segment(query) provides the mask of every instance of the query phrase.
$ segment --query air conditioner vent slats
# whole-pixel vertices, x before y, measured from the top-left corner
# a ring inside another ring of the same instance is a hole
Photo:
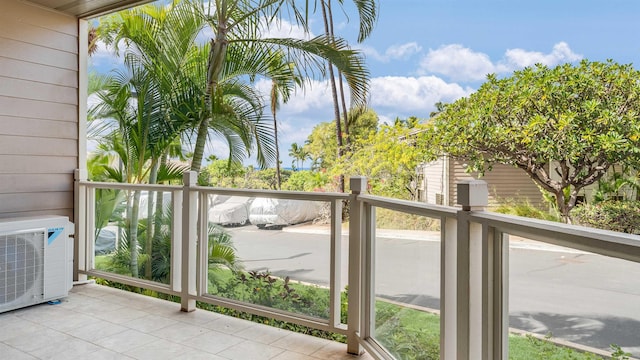
[[[67,296],[72,286],[73,264],[73,244],[68,235],[74,231],[67,218],[58,216],[48,216],[16,219],[0,219],[0,313],[11,310],[40,303]]]
[[[15,301],[24,296],[33,299],[42,299],[43,295],[43,261],[42,256],[44,249],[44,232],[42,231],[27,233],[18,233],[6,235],[0,235],[0,305]]]

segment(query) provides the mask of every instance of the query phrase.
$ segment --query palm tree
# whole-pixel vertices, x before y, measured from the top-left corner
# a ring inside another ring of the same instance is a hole
[[[289,151],[289,155],[294,159],[294,163],[291,165],[296,169],[300,169],[304,167],[304,160],[309,157],[309,153],[305,147],[300,145],[296,143],[292,143]]]
[[[334,107],[335,127],[337,146],[337,158],[340,159],[343,155],[343,132],[341,122],[342,121],[340,107],[342,105],[342,114],[344,118],[344,131],[348,145],[351,141],[349,134],[349,123],[343,86],[342,77],[342,71],[338,69],[339,90],[336,86],[333,67],[335,65],[329,61],[328,66],[332,96]],[[374,0],[353,0],[356,6],[359,14],[360,26],[358,38],[358,42],[362,42],[370,35],[377,20],[377,10],[378,6]],[[335,38],[331,0],[320,0],[325,32],[325,35],[332,39]],[[341,175],[339,181],[339,190],[344,193],[344,176]],[[343,4],[343,0],[339,0],[339,4]]]
[[[274,59],[279,61],[273,63],[270,68],[272,75],[272,83],[270,95],[270,106],[273,123],[275,146],[276,178],[276,189],[281,190],[281,173],[279,147],[278,141],[277,118],[277,111],[281,102],[286,103],[295,87],[303,85],[302,79],[293,72],[294,66],[290,63],[284,61],[284,55]]]
[[[260,62],[268,64],[270,55],[286,53],[290,63],[295,65],[295,72],[306,78],[311,77],[314,71],[323,72],[320,59],[330,60],[344,73],[352,92],[352,99],[356,102],[364,103],[368,86],[368,72],[364,66],[362,57],[356,51],[349,49],[344,40],[321,36],[309,40],[268,38],[261,36],[261,31],[279,21],[285,13],[292,14],[297,24],[308,30],[308,14],[297,6],[295,0],[259,0],[250,2],[238,0],[215,0],[210,2],[206,14],[200,3],[194,3],[195,7],[201,9],[214,33],[214,37],[211,41],[204,98],[205,110],[213,115],[220,104],[214,100],[220,95],[219,88],[227,63],[259,65],[255,67],[245,66],[246,75],[264,74],[260,69]],[[213,116],[203,116],[198,129],[191,169],[199,172],[209,127],[209,122],[213,120]],[[258,153],[258,162],[264,167],[274,154],[271,144],[264,143],[268,146],[264,154]],[[252,61],[246,62],[248,53]]]
[[[98,33],[107,44],[112,44],[119,52],[122,39],[126,45],[123,49],[128,72],[117,73],[112,78],[112,89],[100,92],[102,117],[117,117],[119,132],[112,134],[112,140],[123,134],[124,145],[118,146],[120,158],[127,166],[118,178],[123,181],[156,183],[160,177],[174,176],[178,168],[168,166],[169,153],[183,132],[196,126],[203,113],[201,101],[203,94],[198,85],[205,82],[208,48],[196,45],[196,37],[203,25],[203,18],[194,12],[191,4],[184,2],[167,7],[150,5],[115,14],[102,21]],[[253,125],[262,114],[262,104],[259,96],[254,89],[239,81],[224,81],[219,88],[223,95],[216,116],[218,120],[212,128],[228,142],[233,156],[241,156],[251,148],[253,134],[260,128]],[[132,257],[131,272],[136,277],[137,269],[135,262],[137,247],[137,206],[139,199],[139,193],[131,201],[130,237]],[[149,256],[152,252],[156,221],[149,221],[145,249]],[[161,216],[162,194],[157,192],[155,215]],[[152,215],[154,206],[153,194],[149,194],[147,213]],[[132,153],[129,144],[135,138],[137,152]],[[151,277],[151,266],[146,266],[146,276]],[[124,121],[128,115],[139,121]],[[147,95],[153,90],[153,102]],[[137,106],[129,102],[129,98],[134,98]]]

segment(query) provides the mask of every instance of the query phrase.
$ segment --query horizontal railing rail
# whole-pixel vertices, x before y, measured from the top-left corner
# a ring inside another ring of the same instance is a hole
[[[504,233],[550,244],[636,262],[640,262],[640,236],[636,235],[598,229],[537,219],[519,217],[491,212],[471,212],[470,216],[472,221],[488,225]]]

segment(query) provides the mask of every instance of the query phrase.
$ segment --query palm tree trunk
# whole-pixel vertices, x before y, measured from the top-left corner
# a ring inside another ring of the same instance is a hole
[[[335,78],[332,64],[328,62],[328,67],[334,107],[334,115],[336,123],[337,156],[338,160],[342,158],[342,152],[343,142],[341,124],[341,119],[338,98]],[[329,26],[328,11],[331,7],[330,0],[326,2],[322,1],[322,10],[326,36],[334,37]],[[345,189],[344,184],[344,176],[341,174],[339,178],[339,191],[343,193]]]
[[[205,108],[204,115],[199,124],[191,167],[192,171],[200,172],[205,146],[207,139],[209,124],[213,111],[214,103],[211,98],[216,94],[219,77],[223,67],[228,44],[227,35],[227,1],[223,0],[220,4],[220,8],[217,9],[218,17],[218,25],[216,38],[211,40],[211,44],[208,62],[207,77],[207,82],[204,97]]]
[[[348,114],[347,110],[343,84],[342,73],[338,70],[339,91],[339,95],[342,107],[343,116],[344,120],[344,133],[346,140],[346,144],[350,146],[351,140],[349,134]],[[327,10],[328,14],[329,30],[332,37],[334,36],[334,27],[332,11],[330,1],[329,2]]]
[[[148,256],[148,259],[145,265],[145,279],[151,279],[152,275],[152,265],[153,239],[156,231],[155,220],[152,220],[152,215],[155,207],[154,204],[156,192],[152,191],[149,191],[147,199],[147,233],[145,245],[145,252]],[[149,177],[149,184],[153,184],[157,183],[157,177],[160,164],[159,162],[155,162],[151,169]],[[161,195],[161,191],[157,193]]]
[[[129,240],[130,262],[130,269],[132,277],[136,278],[139,277],[138,256],[138,239],[137,235],[138,229],[138,223],[140,196],[140,191],[134,191],[133,196],[133,200],[130,213],[129,220]]]
[[[276,112],[274,109],[273,113],[274,131],[275,144],[276,158],[276,178],[277,190],[281,190],[281,177],[280,158],[279,151],[278,136],[277,127]]]

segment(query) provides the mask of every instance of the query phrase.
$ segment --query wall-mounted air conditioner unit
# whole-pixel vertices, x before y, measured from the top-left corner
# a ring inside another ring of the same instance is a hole
[[[43,216],[8,219],[0,219],[0,313],[11,310],[41,303],[67,296],[73,285],[73,239],[69,237],[74,233],[74,227],[67,217],[57,216]]]

